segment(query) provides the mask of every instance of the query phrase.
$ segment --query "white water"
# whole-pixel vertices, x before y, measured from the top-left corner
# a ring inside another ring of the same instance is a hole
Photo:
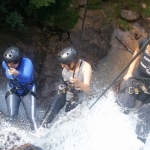
[[[92,86],[92,93],[98,93],[94,96],[90,96],[87,101],[81,106],[65,115],[62,113],[58,120],[57,118],[50,129],[41,129],[41,131],[37,133],[33,133],[28,131],[22,130],[16,127],[10,127],[5,121],[1,120],[0,128],[1,132],[4,136],[0,136],[0,148],[3,150],[8,150],[15,145],[21,145],[25,143],[30,143],[40,147],[44,150],[150,150],[150,144],[145,146],[141,141],[137,139],[137,136],[135,132],[136,120],[136,114],[126,115],[121,112],[120,108],[115,102],[115,98],[113,93],[110,89],[106,95],[101,98],[89,111],[89,108],[101,93],[104,89],[103,86],[107,87],[119,73],[119,72],[128,62],[132,56],[126,51],[122,51],[117,47],[118,43],[114,43],[115,39],[112,37],[112,48],[108,56],[104,59],[100,61],[93,75]],[[9,146],[4,146],[7,140],[8,135],[13,144]],[[16,133],[20,140],[17,140],[16,135],[14,137],[13,133]]]
[[[106,97],[101,98],[89,111],[88,105],[80,106],[76,109],[72,111],[65,116],[61,116],[53,125],[50,129],[43,129],[40,133],[46,136],[39,137],[38,133],[30,133],[32,132],[27,133],[24,131],[10,126],[4,123],[1,127],[1,133],[8,135],[11,133],[16,133],[19,138],[20,136],[21,140],[13,145],[20,145],[24,143],[31,143],[42,148],[44,150],[111,150],[142,150],[143,146],[144,146],[142,142],[138,140],[135,132],[136,117],[123,114],[120,109],[118,105],[114,101],[114,97],[113,92],[109,91]],[[12,140],[14,140],[12,135]],[[4,142],[3,139],[0,140]]]

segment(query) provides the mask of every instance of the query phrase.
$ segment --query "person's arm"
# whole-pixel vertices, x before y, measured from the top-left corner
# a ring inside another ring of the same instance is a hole
[[[23,62],[22,63],[21,65],[22,69],[20,70],[18,70],[18,75],[16,76],[17,80],[23,82],[21,81],[25,82],[29,82],[31,78],[33,75],[33,65],[31,61],[32,60],[25,58],[27,59]]]
[[[137,55],[137,58],[133,61],[129,67],[129,68],[126,74],[123,79],[126,80],[133,76],[133,73],[139,60],[141,56],[140,54],[138,57]],[[133,55],[133,57],[138,53],[139,49],[138,47],[137,47]]]
[[[90,85],[92,74],[92,69],[90,64],[86,62],[84,63],[86,64],[84,64],[82,72],[84,77],[84,81],[82,82],[75,77],[73,79],[71,76],[70,81],[70,82],[76,84],[79,88],[85,92],[88,92]]]
[[[2,68],[5,72],[6,70],[6,66],[7,66],[4,60],[3,62],[2,60]],[[7,67],[7,68],[8,68],[9,67]]]

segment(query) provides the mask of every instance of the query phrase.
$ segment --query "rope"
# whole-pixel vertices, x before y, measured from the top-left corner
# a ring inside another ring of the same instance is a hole
[[[81,41],[83,33],[84,26],[86,15],[88,3],[88,0],[86,0],[85,10],[84,13],[83,20],[82,24],[81,31],[79,39],[79,43],[77,49],[77,56],[78,56],[81,43]],[[74,68],[73,74],[73,78],[74,78],[76,66],[77,64],[77,59],[76,57],[76,62]]]
[[[97,99],[89,108],[90,110],[96,103],[106,92],[116,81],[124,72],[130,65],[137,57],[138,56],[144,51],[146,47],[150,42],[150,37],[144,44],[137,54],[133,57],[130,61],[124,68],[121,72],[114,80],[101,94]]]
[[[84,26],[86,15],[88,3],[88,0],[86,0],[86,2],[84,14],[83,20],[82,24],[81,31],[79,39],[79,43],[77,49],[77,55],[78,57],[79,50],[81,43],[82,36],[83,32]],[[46,121],[48,118],[51,112],[51,109],[50,109],[44,118],[40,126],[43,126]],[[77,58],[76,57],[76,61],[74,66],[73,77],[74,78],[75,71],[77,62]]]
[[[133,52],[128,46],[123,43],[119,37],[120,36],[116,36],[116,38],[128,51],[133,54]]]

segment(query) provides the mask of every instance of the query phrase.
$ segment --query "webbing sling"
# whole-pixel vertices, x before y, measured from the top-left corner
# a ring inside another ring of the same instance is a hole
[[[138,79],[134,80],[136,81],[138,87],[130,86],[132,87],[126,87],[122,89],[121,89],[119,93],[126,93],[133,94],[137,94],[141,92],[143,92],[147,94],[150,94],[150,87],[146,85],[140,80],[136,80]]]
[[[14,81],[15,80],[10,80],[10,83],[13,84],[14,87],[10,90],[8,91],[7,92],[5,96],[5,99],[11,94],[15,93],[16,94],[19,96],[24,96],[29,93],[36,98],[36,96],[35,92],[31,91],[32,90],[27,89],[27,86],[29,86],[35,83],[34,80],[29,83],[28,83],[24,85],[18,85],[21,87],[18,88],[16,83],[12,81]],[[17,92],[17,89],[21,89],[24,90],[22,94],[21,92],[21,94]]]
[[[73,93],[73,97],[72,101],[76,101],[79,100],[78,95],[78,94],[84,92],[81,90],[76,90],[74,86],[69,85],[69,84],[68,82],[68,86],[67,90],[72,93]],[[83,62],[82,59],[79,66],[79,70],[80,72],[80,68]],[[73,83],[73,85],[74,85],[74,84]]]

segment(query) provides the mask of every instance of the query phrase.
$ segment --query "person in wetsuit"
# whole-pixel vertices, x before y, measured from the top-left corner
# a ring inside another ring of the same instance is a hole
[[[143,103],[150,98],[150,44],[148,44],[143,52],[141,56],[140,55],[133,61],[128,70],[126,75],[124,76],[123,81],[121,85],[119,94],[117,96],[116,102],[121,106],[124,108],[126,108],[128,110],[135,107],[136,101],[137,100],[142,102]],[[142,40],[139,44],[139,45],[136,49],[133,55],[133,57],[135,56],[144,44],[149,37],[150,39],[150,35],[148,35],[147,39]]]
[[[35,94],[36,90],[34,80],[33,71],[34,73],[33,65],[30,59],[23,57],[22,58],[22,53],[20,49],[16,47],[8,47],[10,48],[6,49],[3,55],[4,60],[2,63],[2,68],[4,69],[8,82],[6,86],[6,93],[5,100],[6,98],[7,107],[9,115],[10,120],[12,123],[17,116],[19,108],[20,102],[22,102],[27,116],[30,121],[33,125],[35,131],[37,129],[37,125],[35,119],[36,100],[36,96]]]
[[[58,113],[65,105],[66,104],[65,112],[68,112],[73,109],[84,99],[85,95],[88,91],[90,86],[90,83],[92,75],[92,70],[91,65],[87,62],[81,59],[78,59],[77,53],[75,49],[72,47],[66,47],[68,48],[64,48],[57,56],[57,59],[63,68],[62,75],[63,79],[63,83],[59,86],[59,93],[56,97],[50,109],[48,117],[46,122],[48,123],[52,123],[51,122]],[[73,75],[74,73],[74,77]]]

